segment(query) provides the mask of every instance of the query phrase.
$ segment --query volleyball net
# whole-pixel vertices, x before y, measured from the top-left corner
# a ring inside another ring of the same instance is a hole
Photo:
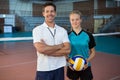
[[[1,36],[0,41],[18,41],[27,40],[25,41],[29,40],[33,40],[32,36],[30,37],[26,37],[28,36],[24,37],[2,37]],[[113,33],[105,33],[93,34],[94,37],[105,36],[118,36],[116,37],[120,38],[120,32],[115,32]]]

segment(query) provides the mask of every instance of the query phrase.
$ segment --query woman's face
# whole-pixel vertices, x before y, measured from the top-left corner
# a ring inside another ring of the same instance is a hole
[[[82,20],[80,17],[80,15],[78,14],[72,13],[74,14],[70,14],[69,19],[70,17],[70,21],[72,28],[75,28],[80,27]]]

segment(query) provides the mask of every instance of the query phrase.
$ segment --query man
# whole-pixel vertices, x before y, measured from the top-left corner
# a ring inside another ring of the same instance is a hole
[[[64,66],[66,65],[66,61],[65,56],[69,54],[70,52],[70,46],[68,37],[67,32],[65,29],[55,24],[54,20],[56,15],[56,6],[52,3],[46,3],[43,5],[43,9],[42,13],[45,19],[44,23],[43,24],[38,26],[33,29],[33,42],[35,47],[37,51],[37,65],[36,80],[64,80]]]

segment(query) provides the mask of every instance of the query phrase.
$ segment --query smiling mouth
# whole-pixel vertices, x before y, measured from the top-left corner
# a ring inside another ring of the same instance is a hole
[[[53,16],[49,16],[46,18],[50,19],[54,19],[54,17]]]
[[[53,16],[51,15],[49,16],[47,17],[49,18],[53,18]]]

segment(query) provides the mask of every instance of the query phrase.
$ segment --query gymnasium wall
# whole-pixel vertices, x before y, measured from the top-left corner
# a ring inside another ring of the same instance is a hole
[[[12,14],[16,14],[20,16],[32,16],[32,3],[27,1],[28,2],[17,0],[9,0],[10,8],[11,15]]]

